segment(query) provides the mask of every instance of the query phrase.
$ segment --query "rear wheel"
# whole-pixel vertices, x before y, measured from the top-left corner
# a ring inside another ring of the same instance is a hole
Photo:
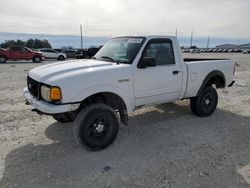
[[[7,59],[5,56],[0,56],[0,63],[6,63]]]
[[[119,130],[119,124],[118,120],[117,115],[114,110],[110,107],[104,104],[96,103],[98,104],[93,104],[86,107],[79,113],[75,121],[74,126],[73,132],[76,139],[78,143],[82,145],[87,147],[87,149],[96,150],[100,150],[108,146],[113,142],[117,135]]]
[[[34,56],[33,61],[35,63],[40,63],[42,59],[42,58],[38,56]]]
[[[206,117],[211,115],[215,110],[217,106],[218,102],[218,95],[216,89],[212,87],[206,87],[201,93],[201,95],[191,99],[191,108],[192,112],[198,116],[202,117]]]
[[[65,59],[64,56],[60,55],[58,58],[58,60],[64,60]]]

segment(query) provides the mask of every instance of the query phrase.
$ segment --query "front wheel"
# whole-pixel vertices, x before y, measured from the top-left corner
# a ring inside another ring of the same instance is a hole
[[[36,63],[40,63],[42,59],[41,57],[37,56],[36,55],[33,59],[33,62]]]
[[[0,63],[6,63],[7,59],[5,56],[0,56]]]
[[[60,61],[65,60],[64,56],[60,55],[58,58],[58,60],[62,60]]]
[[[74,124],[73,133],[78,143],[82,145],[87,147],[87,149],[96,150],[100,150],[108,146],[113,142],[117,135],[119,130],[119,124],[117,115],[113,109],[105,104],[97,103],[98,104],[93,104],[86,107],[78,114]]]
[[[191,99],[191,108],[192,112],[198,116],[202,117],[206,117],[211,115],[215,110],[217,106],[218,102],[218,95],[216,89],[212,87],[206,87],[201,93],[201,95]]]

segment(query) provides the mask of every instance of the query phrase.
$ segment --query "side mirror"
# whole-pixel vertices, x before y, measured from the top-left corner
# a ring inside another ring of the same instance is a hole
[[[155,58],[149,57],[144,57],[138,64],[138,68],[141,68],[152,67],[156,66],[156,63]]]

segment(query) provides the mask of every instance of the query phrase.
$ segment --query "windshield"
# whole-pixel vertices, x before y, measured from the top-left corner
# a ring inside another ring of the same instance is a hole
[[[141,37],[123,37],[121,38],[116,38],[112,39],[103,46],[94,57],[94,59],[101,60],[103,60],[112,62],[121,63],[132,64],[133,61],[139,51],[145,40]]]

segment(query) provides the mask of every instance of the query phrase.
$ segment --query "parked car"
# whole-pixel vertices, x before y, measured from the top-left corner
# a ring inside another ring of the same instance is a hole
[[[234,51],[232,52],[236,53],[240,53],[242,51],[240,49],[236,48],[232,50]]]
[[[62,49],[53,49],[58,52],[62,52]]]
[[[68,56],[64,53],[55,51],[54,49],[46,48],[41,48],[43,49],[38,49],[39,53],[40,51],[46,59],[50,59],[65,60],[67,57]]]
[[[82,59],[87,58],[87,49],[80,49],[76,50],[76,56],[74,56],[78,59]]]
[[[91,48],[79,50],[77,51],[76,56],[77,59],[90,59],[98,52],[101,47],[93,47]]]
[[[247,49],[243,50],[242,54],[246,54],[250,53],[250,49]]]
[[[112,39],[102,47],[93,59],[89,59],[83,62],[81,61],[57,63],[34,68],[28,72],[28,77],[27,88],[24,89],[23,93],[27,103],[32,105],[38,113],[43,114],[50,115],[56,120],[60,122],[69,122],[74,121],[73,132],[76,141],[89,149],[98,150],[105,148],[113,142],[117,135],[120,121],[124,124],[128,124],[128,114],[140,107],[163,103],[172,102],[183,99],[190,99],[192,112],[196,115],[202,117],[210,116],[216,109],[218,101],[218,96],[216,88],[220,88],[231,87],[234,82],[235,62],[230,60],[222,59],[196,59],[190,58],[182,59],[182,54],[176,37],[160,36],[154,36],[136,37],[133,36],[129,37],[121,37]]]
[[[200,53],[200,49],[191,49],[190,48],[189,53]]]
[[[68,49],[66,50],[62,50],[62,52],[66,54],[67,58],[75,58],[76,56],[76,51],[72,49]]]
[[[44,58],[42,54],[38,52],[32,50],[26,47],[22,46],[11,46],[6,49],[0,49],[0,63],[6,63],[7,60],[31,60],[36,63],[40,63]]]

